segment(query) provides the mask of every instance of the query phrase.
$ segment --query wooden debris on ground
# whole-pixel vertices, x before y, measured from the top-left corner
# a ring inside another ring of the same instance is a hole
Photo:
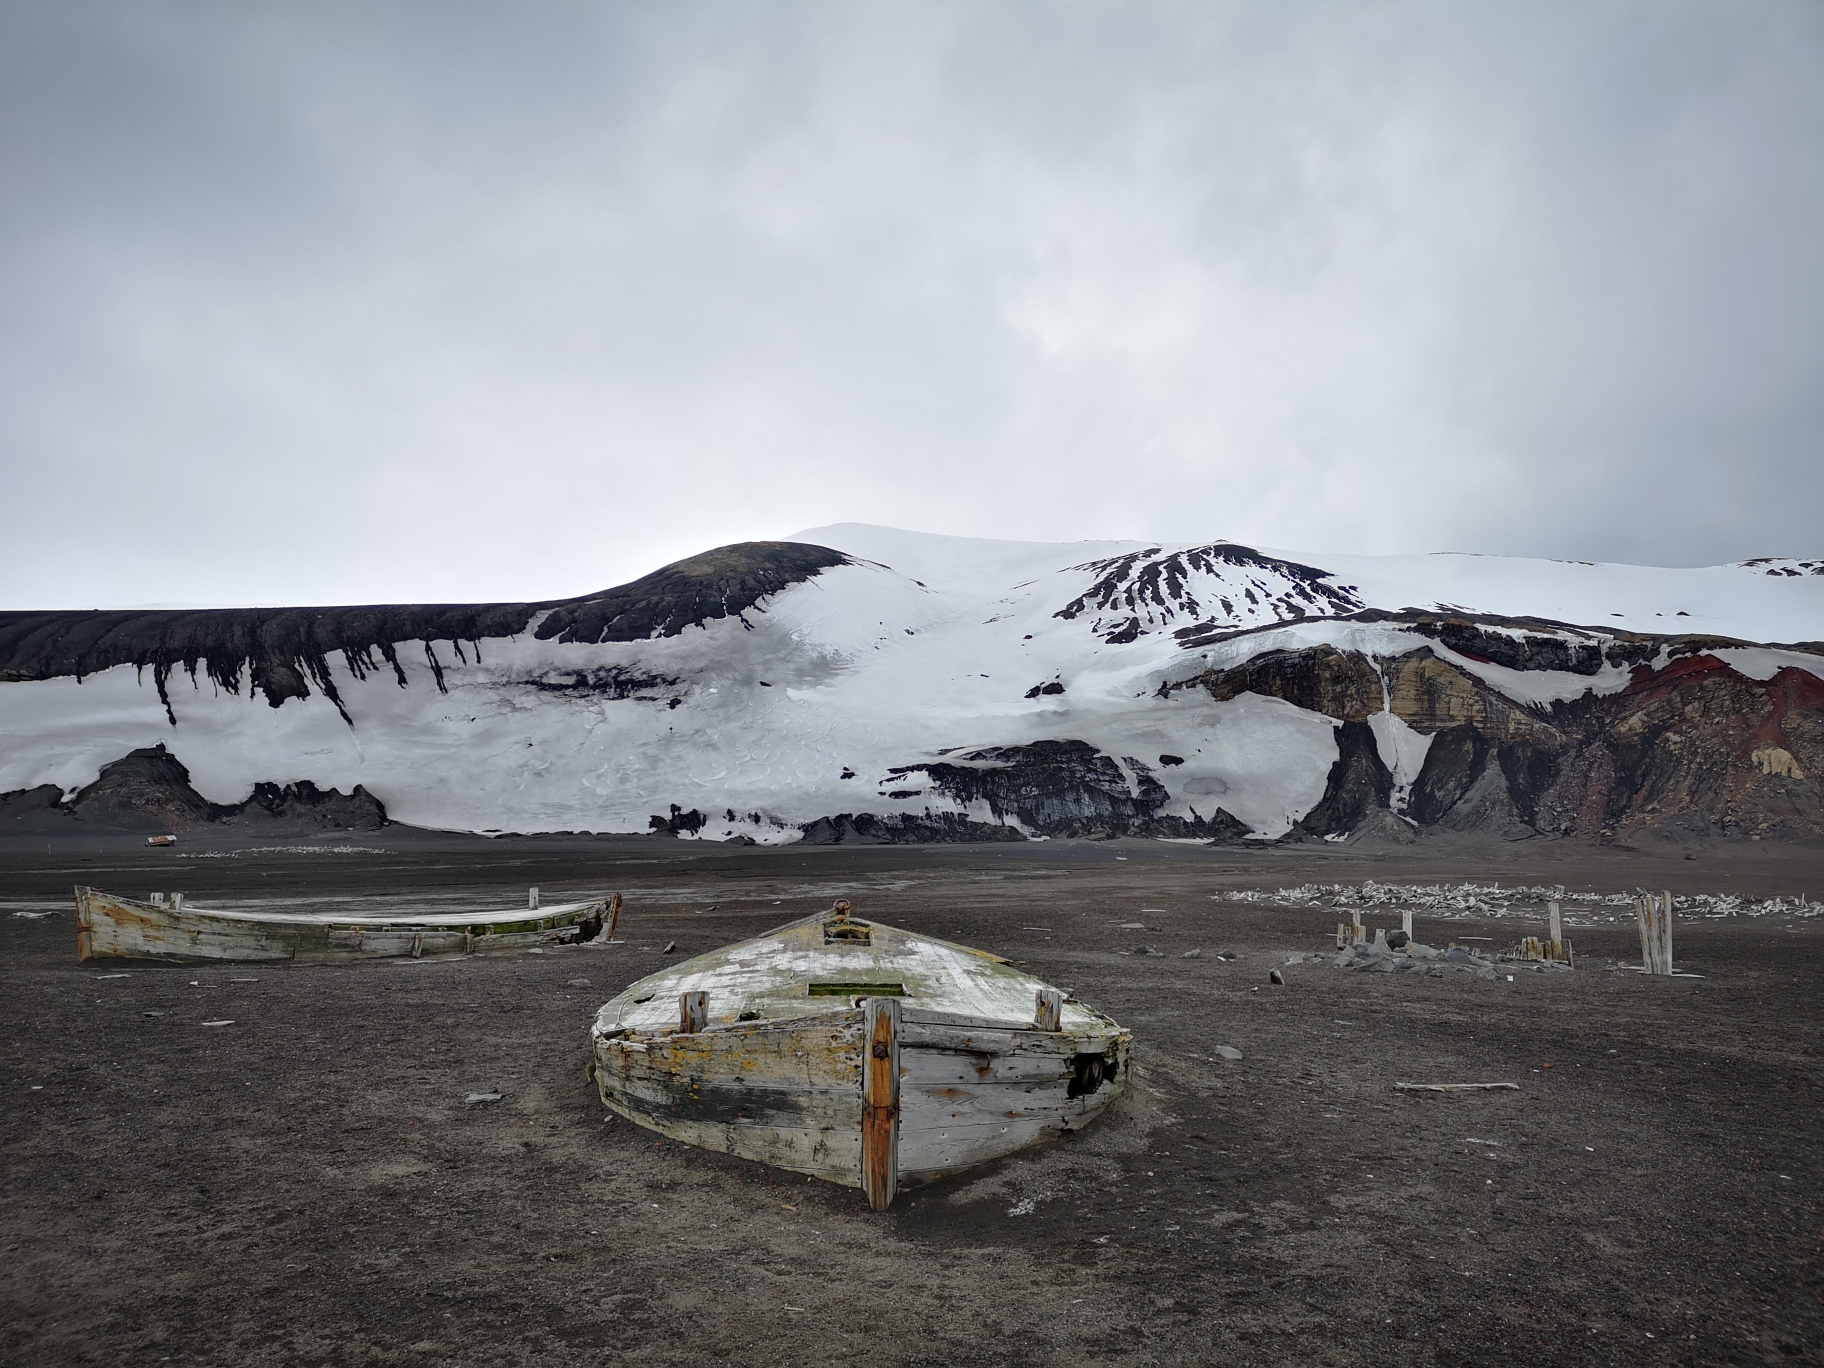
[[[1420,1083],[1396,1082],[1394,1086],[1397,1091],[1450,1093],[1495,1090],[1518,1090],[1518,1085],[1511,1082],[1433,1083]]]

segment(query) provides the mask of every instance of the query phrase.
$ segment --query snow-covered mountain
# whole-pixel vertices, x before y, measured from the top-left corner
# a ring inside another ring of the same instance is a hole
[[[1632,830],[1816,836],[1824,831],[1824,562],[1776,560],[1685,570],[1457,555],[1309,557],[1233,545],[995,543],[845,524],[709,552],[612,591],[548,604],[0,614],[0,831],[10,822],[359,822],[369,815],[434,827],[509,831],[665,831],[691,838],[781,841],[983,839],[1126,833],[1202,839],[1410,837],[1428,827],[1599,835]]]

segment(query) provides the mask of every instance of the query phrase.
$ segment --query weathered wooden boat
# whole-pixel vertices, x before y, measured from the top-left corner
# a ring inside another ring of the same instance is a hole
[[[107,957],[181,961],[315,961],[485,952],[587,942],[601,934],[606,918],[610,937],[621,895],[537,908],[495,911],[396,911],[389,915],[209,908],[186,904],[181,894],[155,894],[143,902],[79,886],[75,889],[78,961]]]
[[[862,1189],[873,1207],[884,1210],[898,1189],[939,1179],[1088,1123],[1126,1086],[1131,1035],[1115,1021],[988,953],[850,917],[846,901],[835,908],[688,961],[637,982],[598,1010],[589,1069],[604,1105],[627,1119],[678,1140]]]

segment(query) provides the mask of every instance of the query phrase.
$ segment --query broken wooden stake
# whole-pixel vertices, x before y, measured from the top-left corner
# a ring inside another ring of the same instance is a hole
[[[1556,900],[1548,902],[1548,933],[1544,949],[1544,956],[1547,960],[1569,964],[1575,962],[1571,944],[1563,939],[1561,907]]]
[[[899,1031],[900,1001],[892,997],[866,998],[864,1039],[867,1043],[863,1063],[862,1186],[871,1209],[885,1211],[895,1196],[897,1186],[899,1090],[900,1084]]]
[[[1642,952],[1642,972],[1662,976],[1673,976],[1671,896],[1667,891],[1663,896],[1649,894],[1636,899],[1635,905]]]
[[[685,991],[680,994],[680,1019],[679,1032],[688,1034],[701,1031],[706,1027],[708,1020],[708,995],[706,991]]]
[[[612,896],[610,902],[610,913],[606,936],[607,940],[612,941],[615,936],[615,931],[622,908],[622,894],[617,891]]]
[[[1035,995],[1035,1008],[1034,1025],[1037,1030],[1052,1032],[1060,1031],[1064,995],[1060,990],[1046,988],[1038,990]]]
[[[1414,934],[1414,913],[1410,908],[1402,912],[1401,930],[1410,942]]]
[[[528,910],[537,910],[539,907],[539,888],[535,886],[529,888],[527,906]]]

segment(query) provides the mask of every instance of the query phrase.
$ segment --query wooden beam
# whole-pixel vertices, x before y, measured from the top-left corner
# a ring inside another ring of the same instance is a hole
[[[539,907],[539,888],[535,886],[529,888],[527,906],[528,910],[537,910]]]
[[[898,1180],[898,1130],[900,1085],[899,1030],[900,1002],[895,998],[867,998],[864,1029],[862,1149],[862,1187],[872,1210],[886,1211],[895,1197]]]
[[[610,941],[614,940],[619,917],[622,909],[622,894],[617,891],[612,896],[610,903],[610,915],[606,935],[606,939]]]
[[[708,1020],[708,996],[707,991],[684,991],[680,995],[680,1033],[688,1034],[702,1031],[706,1027]]]
[[[1036,1029],[1049,1032],[1060,1031],[1064,994],[1059,990],[1047,988],[1038,990],[1035,995],[1035,1010],[1034,1025]]]

